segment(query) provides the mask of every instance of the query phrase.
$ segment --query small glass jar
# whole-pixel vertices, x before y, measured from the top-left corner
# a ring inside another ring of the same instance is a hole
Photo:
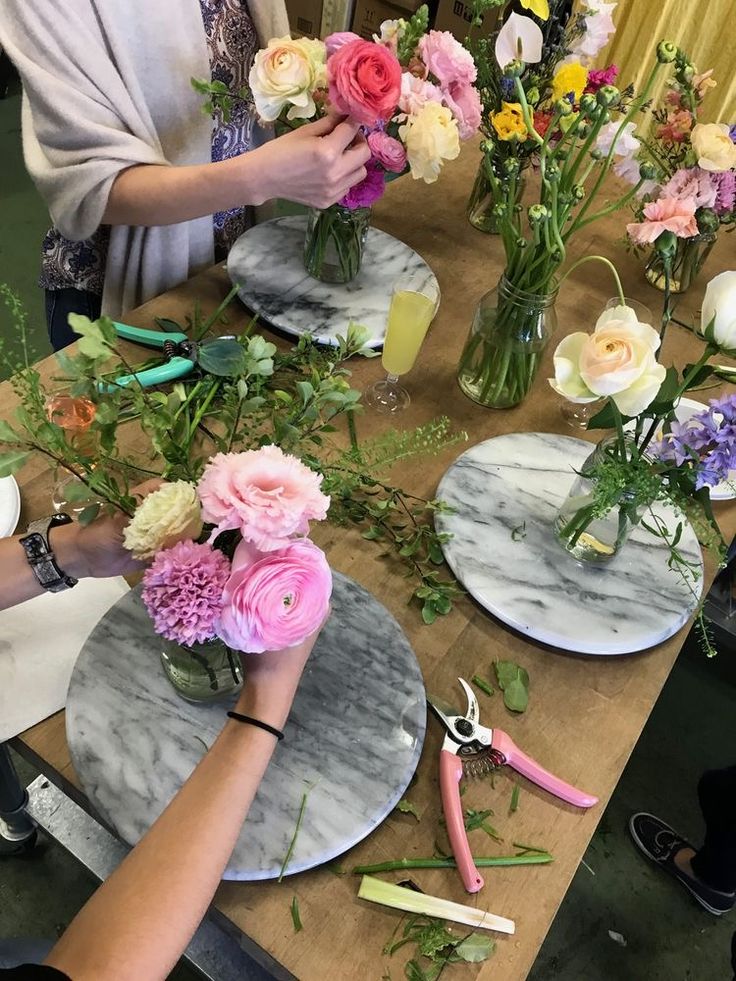
[[[308,212],[304,256],[305,267],[308,274],[323,282],[337,284],[347,283],[354,279],[360,271],[371,218],[371,208],[348,209],[337,204],[323,210],[313,208]]]
[[[203,643],[184,645],[162,639],[161,661],[167,678],[179,695],[188,702],[201,702],[216,700],[242,687],[243,675],[239,656],[218,639]]]
[[[493,408],[505,408],[520,404],[529,392],[539,369],[542,355],[550,337],[558,327],[554,304],[557,294],[557,282],[547,291],[535,293],[518,289],[504,274],[496,288],[485,294],[479,302],[459,364],[458,381],[463,392],[476,403]]]
[[[717,232],[707,232],[688,238],[678,238],[670,276],[670,292],[674,294],[684,293],[688,290],[702,269],[717,239]],[[663,292],[665,288],[665,279],[664,260],[660,253],[654,250],[645,267],[645,276],[650,285]]]

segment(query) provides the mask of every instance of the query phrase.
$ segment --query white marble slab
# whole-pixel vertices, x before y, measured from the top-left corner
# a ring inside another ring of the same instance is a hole
[[[427,280],[436,284],[436,278],[427,263],[412,249],[389,234],[374,228],[369,229],[361,271],[351,283],[341,285],[323,283],[308,275],[302,262],[307,216],[286,216],[253,226],[238,239],[229,253],[227,267],[231,281],[239,286],[239,296],[245,305],[273,327],[293,336],[309,333],[320,343],[334,344],[338,335],[344,335],[351,320],[368,328],[370,335],[369,347],[376,348],[383,345],[393,285],[403,275],[426,274]]]
[[[230,860],[225,878],[245,880],[276,878],[293,836],[303,793],[310,788],[304,818],[287,871],[289,875],[329,861],[368,835],[394,808],[416,770],[426,725],[425,693],[419,665],[398,623],[374,597],[352,580],[336,573],[331,617],[308,663],[287,725]],[[179,698],[165,677],[159,662],[160,643],[136,591],[131,592],[95,627],[78,660],[70,686],[67,707],[67,735],[75,768],[94,806],[126,843],[134,844],[151,825],[215,739],[236,696],[216,704],[192,705]]]
[[[642,651],[667,639],[685,624],[696,605],[696,598],[667,566],[668,550],[640,526],[635,529],[622,551],[604,568],[583,565],[563,550],[553,536],[553,520],[575,478],[575,473],[593,448],[590,442],[554,434],[522,433],[495,437],[473,447],[458,458],[442,479],[436,494],[457,509],[454,515],[437,515],[438,528],[454,536],[444,547],[446,560],[470,594],[490,613],[530,638],[568,651],[605,656]],[[680,545],[687,558],[702,564],[701,550],[691,527],[687,524]],[[672,511],[657,507],[664,517],[675,521]]]

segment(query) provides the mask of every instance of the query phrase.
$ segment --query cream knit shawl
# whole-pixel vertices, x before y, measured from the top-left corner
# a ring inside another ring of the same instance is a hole
[[[89,239],[99,227],[115,177],[122,169],[139,164],[178,166],[210,162],[212,123],[201,110],[202,99],[189,86],[190,77],[209,77],[210,68],[199,0],[4,0],[0,6],[0,42],[18,68],[24,85],[23,120],[24,161],[49,209],[54,225],[71,240]],[[210,216],[165,227],[112,226],[105,278],[103,312],[114,316],[172,287],[214,261],[213,224]],[[270,38],[289,33],[284,0],[249,0],[248,7],[262,45]]]

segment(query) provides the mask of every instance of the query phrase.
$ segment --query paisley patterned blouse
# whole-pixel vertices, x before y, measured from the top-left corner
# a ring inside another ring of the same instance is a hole
[[[258,45],[255,29],[248,12],[246,0],[199,0],[208,46],[212,80],[222,80],[231,90],[236,91],[246,84],[248,72]],[[42,248],[41,288],[52,290],[70,287],[102,295],[110,227],[102,226],[93,237],[83,242],[70,242],[53,227],[45,236]],[[237,102],[229,122],[225,123],[217,111],[213,118],[211,160],[217,162],[242,154],[252,146],[253,114],[249,105]],[[225,255],[230,246],[248,225],[249,208],[238,208],[214,214],[215,251],[218,258]]]

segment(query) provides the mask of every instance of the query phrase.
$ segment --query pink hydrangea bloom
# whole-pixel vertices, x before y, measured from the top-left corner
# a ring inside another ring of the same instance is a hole
[[[695,204],[694,199],[663,198],[647,203],[643,209],[645,221],[627,224],[627,233],[634,243],[640,245],[652,244],[664,231],[670,231],[680,238],[688,238],[698,234],[698,228],[695,216]]]
[[[677,199],[694,198],[696,209],[703,207],[713,208],[716,202],[718,181],[713,179],[717,176],[698,167],[679,169],[662,188],[660,197]]]
[[[411,73],[403,72],[401,80],[401,91],[398,103],[400,111],[409,115],[417,115],[428,101],[442,102],[443,98],[441,90],[434,84],[419,78]]]
[[[585,93],[595,94],[602,87],[608,85],[614,85],[618,76],[619,70],[614,63],[604,69],[589,69]]]
[[[360,182],[352,187],[339,202],[343,207],[353,210],[359,208],[370,207],[383,195],[385,188],[385,171],[376,160],[370,160],[366,166],[366,177]]]
[[[224,530],[237,529],[244,539],[263,551],[270,551],[282,547],[291,536],[308,534],[310,520],[323,520],[326,516],[331,500],[319,490],[323,477],[306,467],[298,458],[284,453],[278,446],[268,445],[256,450],[239,453],[218,454],[209,461],[197,488],[202,505],[202,515],[205,522],[216,525],[213,538]]]
[[[261,554],[245,541],[239,545],[233,558],[232,573],[224,589],[222,613],[217,628],[217,634],[229,647],[243,652],[256,653],[287,648],[300,643],[320,626],[327,615],[332,588],[332,575],[324,553],[308,539],[300,539],[275,552]]]
[[[432,30],[422,37],[418,47],[419,53],[428,70],[439,82],[443,90],[453,83],[468,85],[474,82],[477,76],[477,68],[471,55],[457,39],[447,31],[436,31]]]
[[[374,159],[389,172],[396,173],[403,171],[406,165],[406,151],[402,143],[382,130],[376,130],[368,135],[367,142]]]
[[[723,216],[733,211],[736,207],[736,174],[732,171],[724,171],[713,175],[716,179],[718,186],[717,195],[714,209],[719,216]]]
[[[455,82],[443,90],[443,100],[457,121],[460,140],[470,139],[477,131],[480,126],[482,114],[480,98],[478,91],[474,86]]]
[[[215,625],[221,615],[223,591],[230,575],[230,563],[222,553],[206,544],[183,541],[168,549],[160,551],[144,574],[142,598],[153,621],[156,632],[167,639],[186,645],[208,641],[215,637]]]

